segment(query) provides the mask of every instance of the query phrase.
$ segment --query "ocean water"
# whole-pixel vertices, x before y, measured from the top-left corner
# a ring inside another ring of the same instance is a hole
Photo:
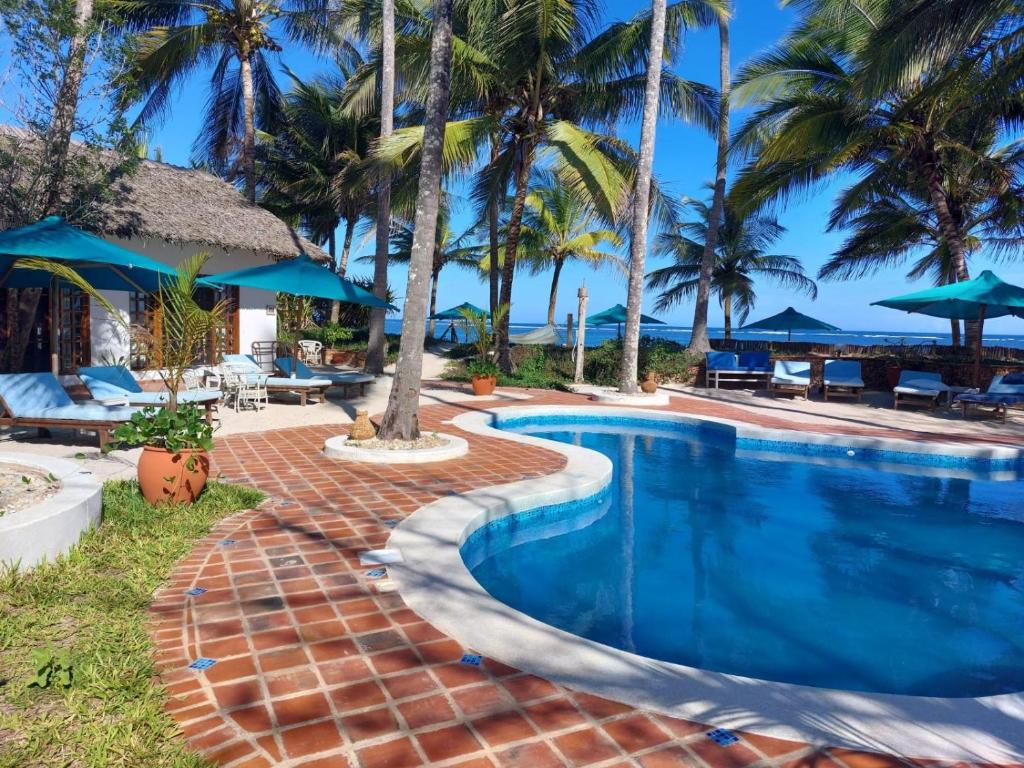
[[[891,331],[852,331],[814,332],[793,331],[791,341],[843,345],[910,345],[929,344],[951,345],[950,333],[942,333]],[[642,335],[668,339],[686,345],[690,338],[690,328],[679,326],[643,325],[641,331]],[[616,338],[617,330],[615,326],[588,326],[585,337],[586,347],[597,346],[607,340]],[[787,334],[783,332],[733,330],[733,338],[738,339],[770,341],[787,341]],[[996,334],[985,334],[985,345],[1024,348],[1024,335]],[[513,323],[510,327],[513,334],[531,331],[543,326],[539,324]],[[401,319],[389,318],[386,322],[386,332],[397,334],[401,332]],[[438,321],[434,336],[439,337],[450,327],[448,322]],[[712,339],[723,337],[722,328],[711,328],[709,332]],[[457,335],[461,342],[466,339],[464,326],[456,324]],[[563,342],[566,338],[563,325],[559,330]]]
[[[1024,486],[1024,482],[978,473],[892,466],[851,459],[825,461],[739,450],[731,440],[690,433],[643,432],[643,428],[549,423],[515,430],[604,452],[616,466],[609,492],[579,507],[506,519],[477,530],[462,547],[463,558],[480,584],[502,602],[568,632],[644,656],[751,678],[847,690],[948,697],[974,697],[1024,690]]]

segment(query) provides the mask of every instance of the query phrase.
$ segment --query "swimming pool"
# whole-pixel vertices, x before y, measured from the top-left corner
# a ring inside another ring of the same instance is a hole
[[[656,423],[585,415],[501,418],[500,428],[594,450],[610,458],[614,469],[610,485],[587,498],[499,517],[473,531],[460,547],[464,562],[487,592],[510,607],[571,634],[652,659],[749,678],[841,690],[953,698],[990,696],[1024,690],[1024,489],[1019,458],[954,456],[877,447],[780,442],[765,438],[738,438],[734,431],[706,423]]]

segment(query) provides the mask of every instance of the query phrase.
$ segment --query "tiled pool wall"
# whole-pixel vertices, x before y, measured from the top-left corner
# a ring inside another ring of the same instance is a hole
[[[853,441],[844,444],[842,436],[830,437],[828,442],[772,439],[737,435],[736,428],[731,425],[696,419],[663,418],[658,416],[567,413],[563,414],[505,415],[496,413],[492,424],[499,429],[514,431],[536,428],[572,427],[582,425],[635,428],[639,431],[675,434],[698,439],[717,446],[755,452],[859,461],[868,464],[894,464],[967,470],[982,472],[1009,472],[1024,473],[1024,452],[1018,451],[1016,456],[978,456],[938,453],[932,448],[920,451],[898,450],[864,447]]]

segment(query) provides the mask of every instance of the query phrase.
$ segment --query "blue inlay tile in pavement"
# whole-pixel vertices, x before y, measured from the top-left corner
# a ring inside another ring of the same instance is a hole
[[[217,663],[215,659],[200,657],[187,666],[191,669],[202,671],[208,669]]]

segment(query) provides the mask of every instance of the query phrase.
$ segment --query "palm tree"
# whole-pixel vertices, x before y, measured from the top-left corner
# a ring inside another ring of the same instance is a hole
[[[526,261],[533,273],[538,274],[548,269],[552,270],[547,316],[548,325],[554,325],[559,281],[561,273],[566,263],[575,260],[596,268],[607,265],[612,265],[624,271],[624,263],[618,255],[600,250],[600,246],[621,247],[622,241],[616,231],[596,225],[596,212],[554,180],[550,179],[544,185],[531,191],[526,198],[522,237]]]
[[[628,277],[626,322],[620,373],[619,390],[627,394],[635,394],[637,390],[640,322],[641,318],[650,190],[652,180],[655,138],[659,107],[661,73],[663,62],[667,8],[665,0],[652,0],[650,37],[637,170],[634,182],[631,217],[630,248],[630,265]]]
[[[208,98],[200,136],[193,147],[197,156],[213,167],[233,177],[240,166],[246,195],[251,203],[256,201],[256,123],[269,127],[277,121],[281,96],[266,54],[283,50],[272,30],[272,26],[290,40],[312,43],[325,39],[329,13],[327,0],[271,0],[262,3],[251,0],[108,0],[120,14],[127,29],[134,31],[135,59],[125,78],[124,99],[144,101],[135,125],[147,124],[166,112],[173,91],[199,69],[213,64]]]
[[[813,299],[817,294],[816,284],[805,275],[798,259],[793,256],[770,254],[765,251],[786,231],[774,217],[760,215],[744,215],[726,204],[717,242],[711,285],[723,309],[726,340],[731,338],[734,311],[739,323],[743,323],[756,302],[754,287],[755,278],[765,278],[780,285],[804,291]],[[673,265],[652,271],[647,277],[648,288],[662,289],[656,304],[656,310],[663,311],[698,293],[703,267],[703,253],[714,208],[694,199],[685,203],[698,215],[695,220],[681,224],[677,230],[660,234],[655,242],[655,253],[672,257]]]
[[[718,228],[723,216],[728,159],[730,92],[731,81],[730,62],[729,18],[726,12],[718,13],[720,88],[720,116],[717,129],[716,175],[711,217],[704,246],[689,345],[690,351],[702,354],[710,349],[707,331],[708,302],[716,259]]]
[[[285,218],[295,218],[316,243],[326,243],[336,271],[341,277],[346,274],[355,226],[368,211],[372,190],[364,167],[372,140],[378,133],[376,116],[357,117],[344,110],[344,78],[320,77],[305,83],[292,74],[293,87],[284,97],[281,125],[276,136],[266,136],[263,141],[261,171],[265,185],[259,203]],[[341,223],[345,225],[341,253],[337,253],[336,230]],[[334,301],[331,320],[337,323],[339,305]],[[343,65],[342,76],[349,74]]]
[[[430,86],[426,109],[415,218],[398,361],[387,408],[381,420],[379,435],[382,439],[412,440],[419,437],[418,409],[422,372],[423,344],[422,335],[427,309],[427,298],[441,197],[441,180],[443,169],[443,154],[451,84],[452,40],[452,14],[453,0],[434,0],[433,9],[429,76]]]
[[[647,44],[651,21],[650,13],[611,26],[591,38],[588,30],[598,11],[595,0],[500,0],[489,17],[486,3],[472,4],[471,25],[490,24],[490,37],[480,37],[475,48],[460,37],[459,79],[474,96],[457,101],[452,110],[467,116],[448,125],[444,155],[448,168],[468,168],[494,143],[498,147],[476,178],[474,196],[482,211],[514,194],[508,211],[499,304],[511,304],[515,265],[532,168],[538,157],[545,156],[563,184],[587,197],[602,215],[618,221],[628,202],[636,171],[636,155],[618,138],[589,129],[614,124],[618,119],[634,117],[640,112],[646,85]],[[660,80],[664,111],[710,127],[716,119],[717,100],[713,91],[663,70]],[[666,49],[676,52],[684,28],[712,23],[714,0],[682,0],[667,9]],[[417,156],[422,132],[414,128],[396,132],[390,142],[381,142],[380,161],[388,168],[411,166]],[[497,327],[499,365],[509,369],[508,316]]]

